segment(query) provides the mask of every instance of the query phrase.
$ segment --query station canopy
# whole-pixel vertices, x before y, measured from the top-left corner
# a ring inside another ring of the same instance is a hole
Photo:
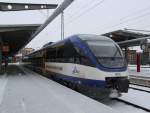
[[[31,36],[37,29],[41,24],[24,24],[20,25],[0,25],[0,42],[2,50],[2,54],[7,57],[12,56],[14,55],[28,43],[32,40],[31,37]]]
[[[139,46],[142,40],[138,41],[140,40],[136,41],[128,42],[129,41],[137,39],[141,39],[145,37],[149,37],[150,35],[150,34],[144,33],[136,32],[125,30],[115,30],[117,31],[113,31],[108,33],[102,34],[103,35],[111,38],[112,39],[120,45],[122,47],[126,47]],[[121,42],[126,42],[124,43],[119,44]]]

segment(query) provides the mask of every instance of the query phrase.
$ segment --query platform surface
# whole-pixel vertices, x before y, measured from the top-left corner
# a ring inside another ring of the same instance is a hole
[[[128,67],[129,75],[132,76],[132,75],[136,76],[149,77],[150,77],[150,66],[148,65],[144,65],[146,66],[142,65],[142,67],[141,65],[140,72],[137,72],[136,65],[129,65]]]
[[[103,104],[74,91],[53,81],[33,72],[25,69],[26,68],[20,68],[16,65],[12,65],[8,67],[7,72],[4,72],[6,73],[0,75],[0,113],[118,113],[118,112]]]

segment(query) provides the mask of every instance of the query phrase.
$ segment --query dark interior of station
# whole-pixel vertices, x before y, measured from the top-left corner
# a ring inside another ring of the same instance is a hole
[[[13,25],[14,24],[10,25],[0,25],[0,68],[2,64],[2,62],[8,62],[6,61],[10,58],[8,57],[14,57],[19,51],[20,50],[26,46],[33,38],[32,36],[41,24],[19,24]],[[0,2],[0,11],[3,12],[12,12],[16,11],[31,10],[35,10],[52,9],[56,9],[58,5],[59,4],[43,4],[25,3],[18,3]]]
[[[31,36],[36,30],[40,25],[36,24],[38,25],[33,24],[35,25],[6,25],[0,26],[0,51],[1,49],[0,54],[0,60],[2,63],[2,60],[9,58],[7,57],[12,57],[21,49],[30,41],[31,41]]]

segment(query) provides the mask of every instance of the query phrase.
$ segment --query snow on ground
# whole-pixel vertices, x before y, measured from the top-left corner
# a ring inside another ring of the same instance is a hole
[[[130,84],[130,88],[131,87],[144,90],[149,91],[150,91],[150,88],[141,86],[134,85]]]
[[[150,109],[150,93],[140,91],[131,89],[130,88],[128,93],[124,93],[121,98],[120,96],[120,99],[127,101],[136,105],[138,105],[144,107],[148,109]]]
[[[8,79],[6,78],[6,74],[2,75],[4,76],[0,76],[0,103],[1,105],[4,94],[6,86]]]
[[[141,76],[150,77],[150,66],[149,65],[141,66],[141,72],[137,72],[136,67],[135,65],[129,65],[128,67],[129,75]]]
[[[103,103],[118,111],[121,113],[149,113],[145,111],[144,110],[138,109],[130,105],[128,105],[124,103],[120,102],[116,100],[106,100],[108,101],[104,101]]]
[[[30,73],[30,72],[26,73],[23,71],[18,69],[17,67],[11,66],[10,70],[7,72],[7,76],[1,75],[0,78],[0,92],[1,98],[0,109],[0,113],[118,113],[118,112],[103,104],[87,97],[70,89],[55,82],[39,75],[37,74]]]

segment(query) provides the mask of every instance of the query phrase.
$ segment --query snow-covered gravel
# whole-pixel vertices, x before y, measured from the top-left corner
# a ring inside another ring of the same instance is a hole
[[[104,104],[109,106],[114,109],[120,112],[121,113],[149,113],[145,111],[134,107],[130,105],[128,105],[122,102],[120,102],[116,100],[108,100],[103,102]]]
[[[150,93],[145,92],[132,89],[131,90],[130,88],[128,93],[124,93],[121,98],[120,96],[120,99],[127,101],[136,105],[138,105],[148,109],[150,109]]]
[[[149,91],[150,91],[150,88],[141,86],[135,85],[130,84],[130,88],[131,87],[144,90]]]

